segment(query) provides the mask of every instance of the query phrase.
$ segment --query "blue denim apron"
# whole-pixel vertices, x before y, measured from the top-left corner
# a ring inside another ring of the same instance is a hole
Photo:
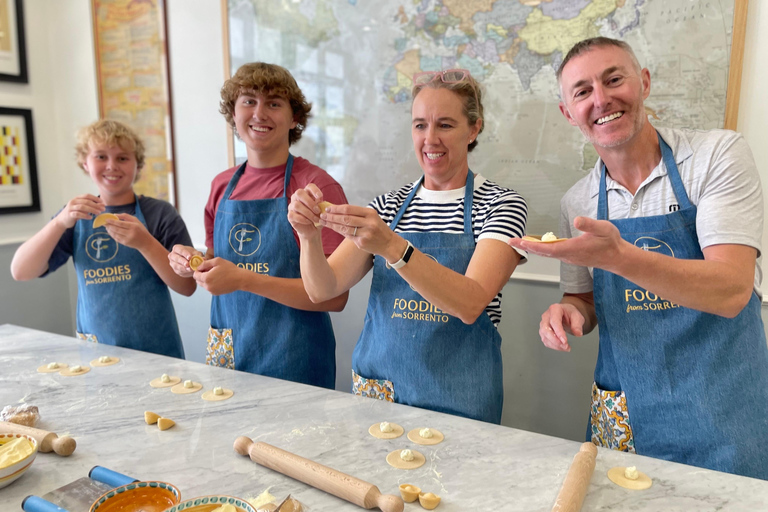
[[[418,294],[395,270],[386,268],[384,258],[375,256],[370,297],[363,330],[353,353],[353,391],[357,394],[490,422],[500,424],[503,401],[502,362],[500,349],[501,337],[487,314],[483,312],[473,324],[467,325],[460,320],[441,311]],[[476,246],[472,228],[473,175],[470,169],[467,178],[464,201],[464,232],[460,234],[434,233],[400,233],[401,236],[442,265],[461,274],[465,273]],[[423,178],[407,198],[390,225],[393,232],[422,183]]]
[[[180,358],[184,358],[184,352],[168,287],[138,250],[119,244],[109,236],[105,227],[93,228],[91,220],[80,220],[75,224],[73,259],[78,279],[77,322],[77,336],[82,339]],[[137,198],[135,205],[135,217],[147,226]]]
[[[211,325],[206,363],[331,389],[335,388],[335,340],[329,315],[325,312],[309,312],[288,307],[256,294],[243,291],[236,291],[229,294],[213,297],[211,311]],[[288,205],[287,194],[294,157],[290,155],[286,165],[283,196],[275,199],[247,200],[241,201],[229,199],[245,168],[245,162],[232,177],[218,207],[214,227],[214,254],[250,271],[283,278],[300,278],[299,250],[296,244],[292,228],[287,219]]]
[[[682,307],[655,295],[612,273],[594,269],[595,306],[599,324],[599,349],[588,438],[598,445],[715,470],[768,479],[768,352],[758,297],[754,292],[746,307],[737,317],[730,319]],[[663,160],[680,209],[667,215],[611,220],[619,230],[623,239],[637,246],[681,259],[703,259],[696,232],[696,206],[691,203],[682,183],[672,151],[659,135]],[[605,165],[603,166],[598,201],[598,220],[608,220]]]

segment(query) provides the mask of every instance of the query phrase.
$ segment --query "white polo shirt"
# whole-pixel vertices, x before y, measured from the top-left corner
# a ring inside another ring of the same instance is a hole
[[[725,130],[702,131],[658,128],[659,133],[672,149],[681,179],[691,202],[697,206],[696,229],[700,248],[721,244],[737,244],[753,247],[758,250],[754,286],[759,298],[762,278],[760,254],[763,228],[763,201],[760,180],[751,151],[742,136],[736,132]],[[662,160],[633,195],[626,188],[607,176],[606,181],[609,219],[635,218],[667,214],[677,210],[679,206]],[[564,237],[574,237],[583,234],[572,226],[576,216],[583,216],[596,219],[602,163],[599,159],[593,170],[570,189],[561,200],[560,234]],[[561,290],[565,293],[585,293],[593,290],[592,269],[561,263]]]

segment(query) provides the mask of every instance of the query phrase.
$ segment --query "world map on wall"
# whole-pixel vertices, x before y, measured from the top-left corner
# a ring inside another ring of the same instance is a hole
[[[421,173],[413,149],[410,132],[410,93],[415,72],[457,68],[467,69],[482,85],[486,120],[477,148],[470,156],[471,170],[521,193],[529,205],[528,233],[558,231],[560,197],[592,168],[598,156],[592,147],[561,115],[555,71],[572,45],[583,39],[600,35],[624,40],[633,47],[642,66],[649,68],[652,79],[651,94],[646,104],[652,124],[703,129],[723,127],[733,14],[733,0],[417,0],[406,1],[308,0],[229,0],[229,36],[232,73],[245,62],[268,61],[290,69],[313,107],[313,115],[301,141],[291,151],[323,167],[343,185],[350,203],[364,205],[376,196],[417,179]],[[557,262],[534,258],[521,270],[528,273],[558,276]],[[237,160],[245,159],[244,145],[236,143]]]

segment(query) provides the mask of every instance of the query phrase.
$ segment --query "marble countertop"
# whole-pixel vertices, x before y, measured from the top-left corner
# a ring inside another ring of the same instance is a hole
[[[310,512],[352,511],[363,509],[256,464],[233,451],[233,441],[240,435],[266,442],[374,484],[385,494],[397,494],[400,483],[410,483],[443,497],[438,511],[549,511],[580,443],[298,384],[125,349],[82,342],[75,339],[8,325],[0,326],[0,406],[29,403],[41,408],[39,428],[73,436],[79,445],[71,457],[40,453],[28,472],[0,492],[0,510],[20,510],[21,499],[31,494],[41,495],[86,475],[92,466],[101,465],[142,480],[162,480],[178,486],[184,499],[210,494],[226,494],[252,499],[267,488],[278,498],[289,493],[309,507]],[[601,449],[582,511],[739,511],[768,509],[768,482],[607,450]],[[150,381],[164,373],[203,383],[204,391],[218,385],[236,391],[233,398],[219,402],[203,402],[200,392],[182,396],[148,386]],[[366,432],[372,424],[384,421],[399,423],[406,431],[427,426],[444,432],[446,441],[434,446],[416,446],[404,436],[393,440],[377,440]],[[120,363],[74,377],[37,373],[36,368],[53,361],[85,365],[103,355],[120,357]],[[651,490],[627,491],[610,482],[605,474],[611,467],[635,465],[655,481]],[[425,454],[427,463],[419,469],[407,471],[391,468],[384,459],[391,450],[413,448]],[[177,422],[175,427],[165,432],[143,421],[147,409]],[[418,503],[406,504],[406,512],[423,510]]]

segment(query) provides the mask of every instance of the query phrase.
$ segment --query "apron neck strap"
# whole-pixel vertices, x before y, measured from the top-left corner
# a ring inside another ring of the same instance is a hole
[[[465,188],[464,201],[464,233],[473,234],[472,228],[471,215],[473,202],[474,184],[474,174],[469,168],[468,171]],[[390,228],[394,231],[424,180],[423,174],[404,201],[393,220],[390,224]]]
[[[223,196],[223,200],[229,200],[230,196],[246,169],[247,161],[239,167],[231,179],[227,187]],[[290,180],[294,158],[290,153],[286,164],[284,182],[284,186],[283,197],[287,197],[288,188]]]

